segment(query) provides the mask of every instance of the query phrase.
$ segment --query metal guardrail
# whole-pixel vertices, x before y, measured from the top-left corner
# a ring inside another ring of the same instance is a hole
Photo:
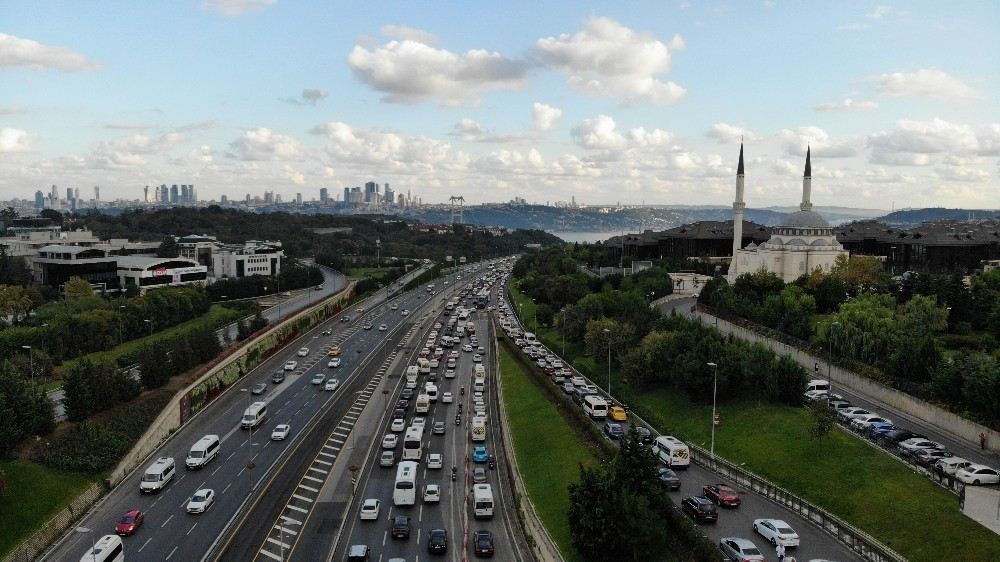
[[[906,562],[907,559],[873,537],[844,520],[758,475],[727,460],[712,455],[700,446],[685,441],[690,450],[692,461],[708,470],[733,481],[757,494],[793,511],[811,523],[819,527],[866,560],[873,562]],[[633,420],[637,421],[648,429],[655,436],[661,435],[655,428],[622,402],[607,395],[602,388],[580,372],[568,361],[563,358],[563,362],[573,373],[599,388],[608,399],[620,403],[628,409]],[[516,310],[509,304],[513,301],[508,289],[506,299],[511,310]],[[524,331],[521,319],[514,315],[520,328]],[[560,356],[550,349],[553,355]]]

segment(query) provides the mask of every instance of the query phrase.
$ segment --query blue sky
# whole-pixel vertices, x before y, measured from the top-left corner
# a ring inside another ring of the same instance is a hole
[[[524,197],[528,200],[678,204],[730,202],[739,135],[747,138],[747,204],[760,206],[796,203],[805,145],[813,145],[816,204],[879,208],[939,205],[996,208],[1000,147],[999,3],[993,2],[544,2],[469,3],[461,2],[293,2],[285,0],[195,0],[183,2],[4,2],[0,13],[0,198],[31,195],[37,188],[101,186],[103,197],[137,198],[144,184],[195,183],[203,198],[238,197],[272,188],[288,198],[301,191],[308,200],[326,186],[336,193],[373,178],[439,202],[455,192],[474,202]]]

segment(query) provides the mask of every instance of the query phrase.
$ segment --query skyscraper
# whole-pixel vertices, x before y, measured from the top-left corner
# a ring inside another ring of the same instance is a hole
[[[169,202],[172,204],[178,204],[180,195],[179,193],[179,189],[177,184],[173,184],[170,189]]]
[[[388,205],[392,205],[394,202],[394,192],[390,189],[389,184],[385,184],[383,201]]]
[[[94,186],[94,207],[99,207],[100,205],[100,187],[98,186]]]
[[[296,200],[296,205],[301,206],[303,203],[302,193],[298,192],[297,194],[296,192],[296,197],[295,202]]]
[[[321,188],[320,191],[320,198],[321,204],[327,204],[329,199],[329,193],[328,188]]]
[[[364,198],[364,202],[369,203],[376,202],[379,188],[377,183],[369,181],[365,183]]]
[[[344,196],[343,200],[345,204],[350,202],[350,188],[345,186],[344,191]]]
[[[45,198],[44,193],[40,190],[35,191],[35,208],[39,210],[44,209],[45,203],[44,205]]]

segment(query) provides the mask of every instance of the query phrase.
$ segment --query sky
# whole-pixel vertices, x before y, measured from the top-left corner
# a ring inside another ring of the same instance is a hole
[[[492,2],[224,0],[45,2],[8,0],[0,4],[0,198],[32,197],[36,189],[79,187],[84,198],[99,184],[103,200],[140,198],[144,185],[195,184],[202,199],[238,198],[272,189],[286,198],[316,199],[322,186],[339,198],[345,187],[376,181],[435,203],[460,194],[469,203],[506,201],[518,196],[537,203],[575,200],[583,204],[731,204],[740,140],[745,143],[747,204],[753,208],[798,203],[806,148],[812,147],[813,204],[878,209],[934,206],[1000,209],[1000,1],[821,2],[769,1]]]

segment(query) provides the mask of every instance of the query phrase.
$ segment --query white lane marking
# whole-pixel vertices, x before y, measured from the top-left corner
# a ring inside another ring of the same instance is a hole
[[[147,538],[147,539],[143,544],[137,551],[137,552],[141,552],[145,547],[151,540],[151,536],[150,538]]]
[[[279,546],[280,547],[285,550],[288,550],[290,547],[290,545],[275,539],[271,537],[267,537],[267,541]]]
[[[165,523],[161,524],[161,528],[165,527],[170,521],[173,517],[175,515],[171,514],[164,522]]]
[[[313,499],[297,494],[292,494],[292,498],[293,498],[309,503],[313,503],[314,501]]]
[[[222,492],[223,494],[231,487],[232,483],[228,483],[226,487],[224,488]]]
[[[279,556],[274,554],[269,551],[262,548],[259,551],[260,554],[263,554],[274,560],[282,560]]]
[[[169,560],[171,558],[178,548],[176,545],[167,556],[165,560]]]
[[[197,525],[199,523],[195,522],[197,523],[194,523],[187,533],[185,534],[186,536],[191,534],[191,533]]]

